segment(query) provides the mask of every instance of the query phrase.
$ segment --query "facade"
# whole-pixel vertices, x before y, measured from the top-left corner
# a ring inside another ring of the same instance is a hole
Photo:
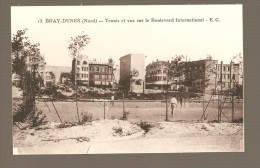
[[[138,93],[144,92],[145,86],[145,73],[146,75],[145,68],[145,55],[141,54],[127,54],[129,55],[122,56],[120,59],[120,82],[126,83],[125,84],[126,86],[128,91]],[[129,82],[129,86],[128,84]]]
[[[119,83],[120,77],[120,69],[119,65],[115,65],[113,69],[114,82]]]
[[[195,91],[195,92],[199,92],[207,94],[211,94],[215,89],[215,87],[217,83],[217,79],[216,77],[218,61],[217,60],[207,59],[203,59],[205,60],[192,61],[188,63],[189,70],[185,77],[185,81],[188,82],[189,82],[190,88],[188,89]]]
[[[96,87],[112,87],[113,85],[114,80],[113,69],[114,64],[112,59],[108,59],[108,62],[99,62],[95,60],[91,61],[90,60],[89,67],[89,86]]]
[[[229,64],[223,64],[223,62],[222,61],[219,65],[217,60],[208,59],[202,60],[201,60],[189,62],[189,66],[190,70],[188,75],[185,77],[187,81],[191,81],[191,85],[190,89],[192,89],[196,91],[197,92],[205,93],[206,94],[210,94],[215,91],[221,91],[219,90],[227,91],[236,87],[236,85],[241,85],[243,84],[242,73],[240,65],[232,62]],[[222,84],[222,89],[221,87],[221,82]]]
[[[60,82],[58,83],[63,84],[67,83],[65,82],[70,82],[71,80],[71,73],[65,72],[61,72],[60,78]]]
[[[241,69],[240,65],[233,62],[232,62],[229,64],[223,64],[222,61],[220,65],[219,63],[217,66],[217,80],[219,84],[219,85],[217,88],[218,92],[219,91],[221,90],[221,86],[220,84],[222,80],[222,90],[226,90],[233,89],[238,85],[243,85],[242,73],[242,69]]]
[[[45,76],[46,78],[45,83],[46,87],[50,87],[54,85],[55,85],[55,76],[53,72],[51,71],[47,71]]]
[[[167,85],[168,86],[170,82],[168,80],[168,85],[167,84],[167,73],[169,69],[170,63],[165,61],[158,61],[158,59],[155,63],[153,60],[153,62],[148,65],[147,64],[146,71],[146,89],[166,89]]]
[[[72,69],[71,74],[72,80],[71,78],[72,83],[79,85],[82,85],[89,86],[89,60],[87,56],[85,55],[80,55],[79,58],[74,58],[72,62]]]

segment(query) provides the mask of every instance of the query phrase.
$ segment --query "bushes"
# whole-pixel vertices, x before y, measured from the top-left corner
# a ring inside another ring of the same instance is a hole
[[[236,119],[231,122],[233,123],[243,123],[243,118],[238,118],[240,119]]]
[[[93,115],[90,113],[86,112],[84,113],[85,114],[81,113],[81,120],[80,124],[84,124],[86,122],[92,122],[93,120]]]
[[[136,125],[140,126],[145,132],[145,133],[149,132],[150,128],[152,128],[152,125],[146,122],[140,121],[141,122]]]
[[[115,133],[121,136],[123,134],[123,130],[122,127],[114,127],[111,129],[113,129]]]

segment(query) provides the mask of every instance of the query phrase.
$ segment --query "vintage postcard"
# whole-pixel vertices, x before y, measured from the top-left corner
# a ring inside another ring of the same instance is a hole
[[[178,153],[209,152],[244,152],[244,106],[243,85],[244,81],[243,60],[243,34],[242,5],[157,5],[123,6],[27,6],[11,7],[11,41],[12,75],[13,154],[29,155],[40,154],[101,154],[130,153]]]

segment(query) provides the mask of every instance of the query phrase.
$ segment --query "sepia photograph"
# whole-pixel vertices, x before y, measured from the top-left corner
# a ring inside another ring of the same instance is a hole
[[[237,152],[244,152],[244,97],[243,8],[242,3],[232,5],[137,5],[129,6],[125,5],[111,6],[11,6],[11,46],[12,88],[12,112],[13,120],[12,133],[13,155],[84,154],[164,153]]]

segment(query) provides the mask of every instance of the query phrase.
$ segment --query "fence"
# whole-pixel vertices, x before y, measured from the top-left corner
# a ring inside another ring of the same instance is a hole
[[[112,100],[90,99],[77,99],[77,103],[75,99],[60,99],[58,100],[38,98],[36,101],[36,107],[44,113],[49,121],[58,122],[75,122],[82,121],[84,116],[92,117],[92,120],[103,119],[123,119],[125,116],[129,121],[136,122],[142,121],[149,122],[160,122],[165,121],[166,117],[166,100],[118,100],[110,101]],[[188,100],[183,102],[183,105],[178,104],[172,115],[171,114],[171,110],[170,103],[167,103],[168,107],[168,121],[195,121],[203,119],[210,121],[218,120],[218,102],[212,101],[208,104],[206,111],[205,110],[207,103],[206,101],[198,101]],[[226,102],[223,106],[223,114],[222,121],[226,121],[231,122],[232,118],[232,103]],[[243,119],[243,102],[234,102],[234,120]],[[205,118],[202,116],[204,108],[205,114]]]

